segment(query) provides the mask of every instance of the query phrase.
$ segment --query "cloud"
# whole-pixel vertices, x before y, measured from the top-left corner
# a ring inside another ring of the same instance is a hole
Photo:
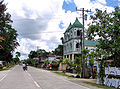
[[[64,0],[25,0],[6,0],[4,1],[8,3],[7,8],[9,9],[7,10],[12,16],[13,23],[13,27],[17,30],[20,35],[19,36],[20,39],[18,39],[20,44],[16,51],[20,51],[23,55],[22,54],[21,59],[25,59],[31,50],[37,50],[37,46],[38,47],[41,49],[45,49],[46,51],[50,51],[54,49],[59,45],[57,44],[61,44],[61,42],[60,38],[63,37],[63,34],[71,21],[72,24],[75,20],[77,16],[82,24],[82,19],[78,17],[81,17],[81,12],[71,12],[70,10],[65,13],[65,10],[63,9],[62,8]],[[74,1],[74,2],[78,8],[83,8],[95,10],[95,8],[102,8],[102,9],[106,8],[110,11],[114,9],[111,7],[105,6],[106,2],[106,0],[96,0],[93,2],[92,2],[89,0],[65,0],[66,3],[70,3]],[[63,28],[61,29],[59,26],[60,22],[62,22],[62,24],[61,24]],[[88,22],[90,21],[89,19]]]

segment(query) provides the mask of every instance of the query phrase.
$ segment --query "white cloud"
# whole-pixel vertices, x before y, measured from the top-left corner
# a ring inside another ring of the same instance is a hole
[[[62,9],[62,7],[64,0],[25,0],[5,0],[5,2],[8,2],[7,9],[8,7],[8,13],[9,11],[12,16],[12,18],[14,22],[13,25],[16,30],[17,30],[21,37],[21,39],[19,39],[20,46],[17,49],[17,51],[19,51],[23,54],[27,54],[32,50],[36,50],[37,48],[37,46],[42,49],[44,49],[48,51],[50,51],[56,48],[58,44],[62,43],[61,42],[60,38],[62,37],[64,32],[68,26],[70,22],[73,23],[77,17],[82,17],[80,16],[81,12],[73,12],[69,11],[66,13],[65,14],[65,10]],[[94,2],[90,2],[90,0],[74,0],[75,3],[78,8],[83,8],[95,10],[95,8],[99,8],[103,9],[107,8],[110,11],[114,9],[111,7],[105,6],[106,2],[105,0],[99,0]],[[62,27],[63,25],[64,29],[60,29],[59,26],[60,22],[63,22]],[[27,56],[28,55],[23,55],[22,54],[21,59],[25,59]],[[68,3],[73,1],[71,0],[65,0]],[[80,18],[80,22],[82,23],[82,19]]]

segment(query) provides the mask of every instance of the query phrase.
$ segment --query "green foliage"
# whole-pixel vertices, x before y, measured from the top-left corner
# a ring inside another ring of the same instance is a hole
[[[99,43],[100,44],[96,47],[103,53],[102,56],[103,54],[103,59],[105,59],[112,55],[114,58],[114,63],[115,65],[113,66],[120,66],[120,55],[119,57],[120,51],[120,8],[118,7],[117,7],[114,9],[116,10],[110,13],[107,13],[106,9],[105,11],[103,11],[96,9],[96,13],[95,14],[91,16],[92,23],[90,25],[88,29],[88,35],[89,39],[93,39],[93,40],[97,39],[97,40]]]
[[[81,57],[75,57],[74,62],[74,66],[73,64],[75,71],[76,69],[77,74],[79,75],[81,72],[81,64],[82,62]]]
[[[38,55],[48,55],[50,53],[48,52],[47,52],[43,49],[39,49],[36,51]]]
[[[49,64],[51,62],[49,60],[45,60],[44,62],[45,64]]]
[[[58,45],[58,47],[53,51],[52,51],[54,55],[57,55],[62,56],[63,54],[63,45]]]
[[[7,9],[5,4],[3,4],[3,0],[1,1],[0,2],[0,36],[4,38],[4,41],[0,42],[0,45],[4,48],[0,50],[0,60],[2,60],[8,62],[12,61],[12,56],[13,58],[12,53],[14,50],[19,44],[17,41],[17,35],[18,37],[17,31],[13,28],[12,27],[10,24],[11,24],[12,20],[10,19],[11,15],[9,13],[5,13],[5,12]]]
[[[17,57],[13,58],[13,62],[16,64],[20,62],[19,56],[20,57],[21,56],[20,52],[16,52],[16,54],[15,52],[16,56]]]
[[[16,58],[20,57],[21,56],[20,52],[16,52],[15,55],[16,53]]]
[[[105,61],[103,60],[101,60],[99,67],[100,68],[100,72],[99,73],[100,79],[102,82],[103,85],[105,74]]]
[[[85,64],[87,61],[88,55],[89,57],[89,51],[91,50],[83,48],[81,51],[81,55],[80,53],[81,57],[83,57],[84,61]]]
[[[90,52],[88,56],[89,58],[89,65],[92,67],[94,65],[94,61],[97,60],[98,56],[96,52],[94,50]]]
[[[33,59],[29,58],[26,60],[24,60],[25,62],[31,66],[35,66],[36,63],[38,63],[38,60]]]
[[[38,56],[38,53],[35,51],[31,51],[29,55],[27,56],[31,59],[33,59],[33,58]]]

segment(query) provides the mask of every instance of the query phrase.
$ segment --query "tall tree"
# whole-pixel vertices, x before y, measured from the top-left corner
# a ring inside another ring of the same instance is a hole
[[[63,54],[63,45],[58,45],[58,46],[53,52],[53,54],[62,56]]]
[[[116,10],[111,13],[107,13],[106,9],[105,11],[103,11],[96,9],[96,13],[93,15],[91,17],[92,22],[89,27],[88,31],[88,35],[89,39],[93,39],[95,40],[96,38],[99,43],[98,47],[97,45],[98,50],[102,51],[100,50],[104,51],[102,55],[104,56],[101,58],[105,59],[112,55],[114,60],[114,66],[120,66],[120,55],[119,57],[120,51],[120,8],[118,7],[117,7],[114,9]]]
[[[14,59],[15,64],[19,63],[20,62],[20,58],[19,57],[21,56],[20,52],[16,52],[15,55],[16,53],[16,57]]]
[[[14,50],[19,44],[17,41],[17,35],[18,37],[17,31],[13,28],[12,27],[10,24],[12,23],[12,20],[10,19],[11,15],[9,13],[5,13],[6,9],[7,11],[6,4],[3,3],[3,1],[4,0],[0,1],[0,36],[4,38],[4,41],[0,42],[0,45],[4,48],[0,50],[0,60],[4,60],[5,61],[10,62],[12,58],[12,53]]]
[[[31,51],[29,55],[27,56],[32,59],[33,59],[33,58],[38,56],[38,53],[35,51]]]

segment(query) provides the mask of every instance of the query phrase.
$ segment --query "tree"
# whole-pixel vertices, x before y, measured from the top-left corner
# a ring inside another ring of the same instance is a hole
[[[87,67],[87,65],[86,62],[87,64],[87,60],[89,55],[90,50],[88,49],[83,48],[81,51],[81,54],[84,60],[84,65],[85,63]]]
[[[8,13],[5,13],[6,9],[7,10],[6,6],[3,2],[3,1],[4,0],[0,1],[0,36],[4,38],[4,41],[0,42],[0,45],[4,48],[0,50],[0,60],[6,61],[7,62],[11,62],[12,60],[12,53],[14,50],[19,44],[17,41],[17,35],[18,37],[17,31],[13,28],[11,28],[13,27],[9,24],[13,22],[12,21],[10,18],[12,16]]]
[[[36,63],[38,63],[38,60],[33,59],[29,58],[26,60],[24,60],[26,63],[32,66],[35,66]]]
[[[95,78],[95,71],[93,71],[94,63],[97,59],[98,57],[98,56],[95,50],[92,50],[89,54],[88,56],[89,58],[90,71],[91,73],[92,71],[92,78]]]
[[[35,51],[31,51],[29,55],[27,56],[32,59],[36,57],[38,57],[38,53]]]
[[[120,55],[119,57],[120,51],[120,8],[118,7],[117,7],[114,9],[116,10],[110,13],[107,13],[106,9],[105,11],[103,11],[96,9],[96,13],[93,15],[91,15],[91,18],[92,22],[89,27],[88,30],[88,35],[89,39],[97,40],[99,43],[98,47],[97,45],[98,50],[103,51],[104,51],[102,55],[104,56],[101,58],[105,59],[109,58],[108,57],[112,55],[114,60],[114,66],[120,66]]]
[[[20,52],[16,52],[15,55],[16,53],[16,57],[14,59],[15,64],[19,63],[20,61],[19,57],[21,56]]]
[[[80,77],[81,70],[81,66],[82,60],[81,59],[83,58],[79,57],[75,57],[74,62],[74,67],[76,71],[77,75],[77,77]]]
[[[62,56],[63,54],[63,45],[58,45],[58,46],[53,52],[53,54]]]
[[[36,51],[38,54],[39,55],[48,55],[50,53],[45,51],[47,50],[42,49],[39,49]]]

